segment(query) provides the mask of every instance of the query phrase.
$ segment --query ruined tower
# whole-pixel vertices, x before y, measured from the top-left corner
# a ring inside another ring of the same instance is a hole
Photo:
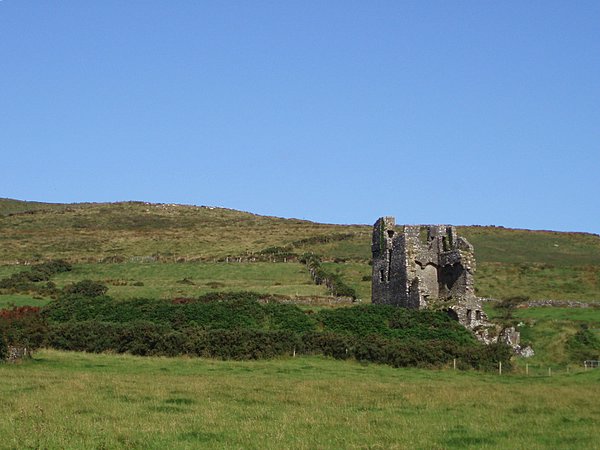
[[[465,238],[458,236],[454,226],[436,225],[396,226],[394,217],[381,217],[374,225],[372,241],[373,268],[372,281],[372,302],[376,304],[387,304],[410,308],[430,308],[443,309],[465,326],[472,329],[487,322],[487,318],[482,310],[480,300],[475,296],[474,287],[475,258],[472,246]]]

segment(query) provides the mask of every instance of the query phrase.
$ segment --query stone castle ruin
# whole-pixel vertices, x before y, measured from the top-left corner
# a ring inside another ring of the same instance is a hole
[[[420,309],[429,308],[446,310],[450,315],[471,330],[489,325],[486,314],[482,310],[481,301],[474,293],[474,274],[476,267],[473,246],[464,238],[458,235],[454,226],[442,225],[414,225],[396,226],[394,217],[382,217],[375,222],[372,238],[372,303]]]

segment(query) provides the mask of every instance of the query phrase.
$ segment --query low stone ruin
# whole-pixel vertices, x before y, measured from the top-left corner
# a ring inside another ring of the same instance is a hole
[[[30,350],[26,347],[8,345],[7,352],[6,361],[10,363],[15,363],[31,356]]]

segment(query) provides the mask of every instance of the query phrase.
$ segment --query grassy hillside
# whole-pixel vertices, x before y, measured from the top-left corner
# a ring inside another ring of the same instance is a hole
[[[144,259],[183,260],[196,259],[209,260],[258,252],[272,246],[284,246],[303,239],[343,232],[367,236],[368,229],[364,227],[318,224],[306,221],[260,216],[243,212],[220,208],[156,204],[133,202],[109,204],[93,204],[39,208],[35,203],[28,212],[23,204],[13,205],[15,201],[9,201],[8,205],[0,206],[5,215],[0,220],[0,261],[6,263],[52,258],[64,258],[74,262],[99,262],[106,259],[119,260]],[[348,253],[352,257],[369,257],[361,247],[361,253],[347,249],[341,250],[339,254]]]
[[[269,259],[283,261],[286,253],[314,252],[321,255],[332,271],[341,273],[348,284],[354,287],[364,301],[370,301],[369,267],[371,230],[370,225],[329,225],[300,220],[268,217],[222,208],[128,202],[108,204],[49,204],[0,199],[0,272],[0,277],[18,269],[14,264],[61,257],[78,264],[74,273],[57,278],[58,285],[86,277],[108,282],[112,295],[119,297],[150,295],[165,298],[175,295],[196,295],[212,290],[253,289],[263,293],[309,296],[326,294],[322,287],[312,286],[308,275],[302,275],[298,266],[282,268],[280,264],[269,264]],[[479,296],[502,297],[524,295],[536,299],[546,298],[600,301],[600,237],[592,234],[520,230],[491,227],[472,226],[458,228],[474,245],[478,261],[477,288]],[[203,266],[198,264],[252,257],[258,255],[265,263],[250,268],[238,264]],[[168,265],[160,267],[151,266],[157,262]],[[191,280],[193,284],[184,284],[184,278]]]
[[[499,448],[598,448],[595,430],[600,417],[597,395],[600,371],[579,372],[549,377],[502,376],[484,373],[401,369],[314,357],[288,358],[268,361],[238,362],[182,358],[135,357],[127,355],[99,355],[45,350],[37,353],[32,361],[17,365],[0,365],[0,393],[4,406],[0,411],[0,448],[146,448],[286,448],[301,449],[324,448]]]
[[[83,204],[61,205],[0,199],[0,261],[31,260],[38,258],[62,257],[74,261],[91,259],[94,263],[106,257],[120,256],[126,258],[161,255],[165,257],[207,259],[258,252],[269,247],[292,245],[297,253],[306,250],[314,251],[330,258],[348,258],[369,260],[371,225],[340,225],[320,224],[307,221],[263,216],[222,208],[128,202],[107,204]],[[511,264],[534,263],[557,266],[600,265],[600,237],[592,234],[521,230],[492,227],[459,227],[459,231],[474,244],[478,260],[484,263],[495,262]],[[347,234],[346,238],[322,243],[317,239],[330,237],[336,234]]]

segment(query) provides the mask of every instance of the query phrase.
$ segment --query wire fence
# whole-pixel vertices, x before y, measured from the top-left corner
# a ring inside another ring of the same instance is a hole
[[[503,366],[501,362],[497,363],[496,373],[503,375],[521,375],[535,377],[546,377],[573,374],[595,370],[600,370],[600,360],[586,360],[578,364],[574,363],[565,365],[537,364],[531,364],[527,363],[509,367]],[[452,364],[455,371],[460,366],[460,362],[455,359]]]
[[[526,363],[513,368],[510,373],[521,375],[536,377],[547,377],[572,374],[584,372],[590,370],[595,370],[599,368],[598,361],[593,361],[596,363],[591,365],[590,361],[585,361],[580,364],[555,365],[545,364],[532,364]]]

